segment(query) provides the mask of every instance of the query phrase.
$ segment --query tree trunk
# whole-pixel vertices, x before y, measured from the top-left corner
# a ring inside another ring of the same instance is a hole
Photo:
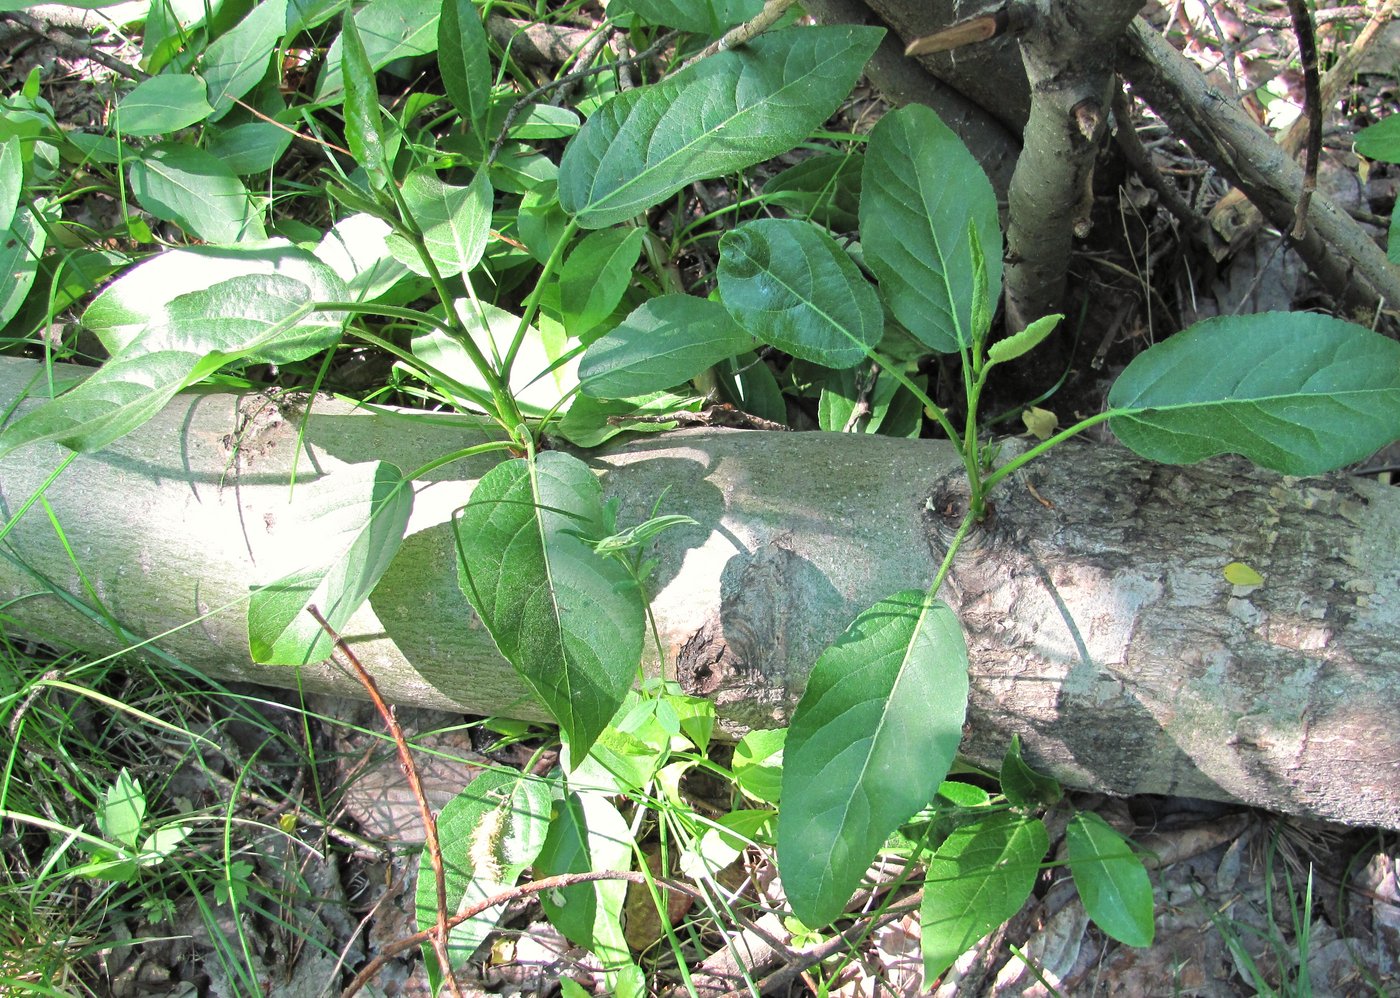
[[[1227,459],[1189,468],[1150,465],[1112,444],[1080,441],[1065,445],[999,491],[994,517],[969,541],[943,594],[964,620],[972,658],[972,690],[965,753],[992,765],[1018,733],[1032,760],[1071,785],[1122,794],[1147,792],[1236,800],[1297,814],[1400,829],[1400,591],[1400,492],[1359,478],[1284,479]],[[40,503],[31,504],[4,541],[0,599],[12,633],[104,650],[159,636],[158,647],[213,675],[290,686],[294,672],[249,663],[243,618],[248,590],[263,582],[272,553],[325,543],[297,518],[287,472],[298,465],[298,489],[348,463],[390,458],[406,470],[486,436],[470,419],[357,414],[344,403],[320,399],[306,421],[298,406],[258,396],[199,393],[182,396],[149,424],[96,455],[80,456],[43,492],[63,540]],[[817,655],[862,608],[897,590],[929,584],[964,504],[960,466],[946,443],[836,434],[686,431],[639,439],[587,456],[621,506],[622,524],[646,517],[655,501],[700,523],[662,535],[653,600],[668,672],[689,692],[713,697],[728,731],[785,723]],[[420,486],[405,547],[347,634],[391,701],[536,718],[541,714],[470,610],[457,585],[450,519],[490,460],[442,468]],[[0,517],[16,516],[66,454],[40,445],[0,460]],[[0,360],[0,411],[43,378],[37,364]],[[303,671],[306,686],[354,694],[355,680],[324,664]],[[1234,560],[1264,574],[1259,588],[1233,587],[1221,573]]]

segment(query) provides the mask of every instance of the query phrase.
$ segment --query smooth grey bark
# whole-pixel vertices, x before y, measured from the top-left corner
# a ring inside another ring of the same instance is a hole
[[[1344,476],[1290,480],[1226,459],[1187,469],[1150,465],[1112,444],[1076,440],[999,490],[994,517],[968,541],[943,594],[963,619],[972,658],[972,692],[964,752],[994,766],[1013,734],[1020,734],[1033,761],[1071,785],[1117,793],[1163,793],[1241,801],[1296,814],[1400,829],[1400,491]],[[44,492],[73,558],[37,503],[21,517],[0,547],[0,610],[10,631],[104,650],[161,634],[159,646],[212,675],[290,686],[295,673],[248,662],[243,618],[249,588],[267,582],[274,557],[323,545],[317,525],[301,523],[286,478],[295,463],[300,491],[346,464],[385,459],[407,469],[486,437],[470,420],[356,413],[343,403],[321,399],[307,421],[290,401],[203,392],[180,397],[146,426],[95,455],[79,456]],[[655,549],[654,604],[668,671],[686,690],[714,698],[727,731],[784,723],[814,660],[860,610],[895,591],[929,584],[962,509],[961,467],[946,443],[835,434],[705,430],[661,434],[586,456],[620,504],[623,524],[642,520],[663,493],[662,511],[689,514],[699,525],[666,533]],[[539,718],[540,714],[457,588],[450,519],[490,460],[445,467],[419,486],[407,541],[373,598],[344,631],[392,702]],[[0,518],[16,516],[66,454],[40,445],[0,459]],[[0,359],[0,411],[41,379],[33,362]],[[307,687],[355,694],[356,682],[331,665],[303,670]],[[1221,571],[1238,559],[1265,575],[1261,588],[1233,587]],[[89,604],[89,585],[107,614],[78,613],[49,587]]]
[[[1062,309],[1074,237],[1088,237],[1093,203],[1093,172],[1108,122],[1110,105],[1117,83],[1114,64],[1119,38],[1140,7],[1138,0],[1060,0],[1041,6],[1028,4],[1018,36],[1032,101],[1023,139],[1023,150],[1012,177],[1008,218],[1005,293],[1008,329],[1019,330],[1045,315]]]

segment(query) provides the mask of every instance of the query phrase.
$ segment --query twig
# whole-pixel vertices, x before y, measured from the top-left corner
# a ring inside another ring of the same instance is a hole
[[[737,46],[744,44],[776,23],[797,0],[767,0],[763,10],[749,21],[735,27],[687,61],[682,68],[687,68],[702,59]]]
[[[1322,138],[1322,111],[1315,36],[1312,19],[1305,0],[1289,0],[1289,8],[1298,42],[1300,58],[1304,74],[1304,113],[1308,121],[1304,175],[1295,211],[1295,219],[1291,237],[1296,240],[1303,238],[1306,231],[1308,209],[1315,188]]]
[[[450,929],[447,911],[445,874],[434,814],[428,803],[412,754],[394,712],[383,699],[373,679],[344,640],[329,623],[316,606],[312,605],[306,609],[334,642],[335,650],[346,660],[365,689],[394,741],[402,770],[418,805],[425,832],[425,847],[433,870],[436,890],[437,925],[425,933],[430,940],[444,976],[455,996],[462,998],[448,954],[447,941]]]
[[[585,68],[547,82],[522,95],[509,109],[487,159],[487,164],[493,163],[505,141],[511,126],[522,111],[542,95],[554,89],[622,66],[635,64],[649,59],[661,51],[673,41],[680,32],[672,31],[663,35],[647,49],[626,59]]]
[[[448,930],[463,922],[488,910],[535,894],[586,883],[614,880],[621,880],[644,886],[648,883],[647,875],[637,871],[587,871],[549,877],[523,884],[487,897],[455,913],[444,921]],[[402,937],[382,948],[381,952],[365,966],[342,993],[342,998],[352,998],[395,955],[431,939],[436,929],[428,929]],[[651,877],[652,881],[658,885],[702,901],[708,900],[702,892],[688,885],[660,877]]]
[[[14,22],[61,48],[98,63],[115,73],[131,80],[140,82],[149,78],[149,74],[128,65],[103,51],[93,43],[76,37],[63,30],[21,11],[11,11],[0,15],[0,17]]]
[[[1181,223],[1188,234],[1194,237],[1203,236],[1206,221],[1192,209],[1174,185],[1165,178],[1152,160],[1151,155],[1144,146],[1133,124],[1131,103],[1120,83],[1113,99],[1113,111],[1117,126],[1113,137],[1128,163],[1144,182],[1157,193],[1163,206]]]

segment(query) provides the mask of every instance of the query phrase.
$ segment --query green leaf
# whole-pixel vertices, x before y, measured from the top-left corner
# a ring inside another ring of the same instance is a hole
[[[1070,821],[1066,831],[1067,861],[1087,913],[1099,928],[1112,938],[1131,946],[1150,946],[1154,935],[1154,904],[1151,884],[1142,862],[1122,836],[1094,812],[1079,812]]]
[[[1400,114],[1391,114],[1377,123],[1362,129],[1356,136],[1354,146],[1356,152],[1370,159],[1393,163],[1400,163]]]
[[[576,385],[576,362],[567,362],[544,374],[554,363],[540,329],[532,327],[527,330],[511,370],[510,387],[522,414],[539,418],[552,409]],[[412,336],[411,347],[415,357],[468,388],[476,389],[483,398],[490,398],[490,389],[458,338],[441,330],[429,329]],[[519,326],[519,317],[488,303],[459,300],[454,304],[468,334],[489,357],[494,347],[496,355],[504,355]],[[455,398],[459,393],[444,385],[443,390]],[[462,398],[463,403],[471,405],[471,398]]]
[[[1029,897],[1050,842],[1042,821],[1001,812],[955,829],[929,859],[920,914],[925,983],[931,984],[982,937],[1017,913]]]
[[[128,177],[132,193],[143,207],[158,218],[178,225],[192,235],[209,243],[230,243],[265,239],[265,232],[259,216],[252,207],[248,190],[224,163],[203,150],[176,142],[163,142],[146,148],[129,166]]]
[[[207,119],[213,110],[206,98],[206,85],[198,76],[182,74],[166,74],[152,77],[140,83],[119,102],[116,108],[114,122],[124,135],[145,136],[170,133]]]
[[[683,294],[671,294],[652,298],[633,311],[619,325],[589,345],[580,363],[579,375],[583,393],[600,398],[628,398],[683,384],[720,361],[752,349],[753,340],[718,302]]]
[[[889,834],[934,797],[956,753],[966,712],[968,656],[962,631],[954,612],[942,601],[929,601],[923,591],[909,590],[889,597],[860,614],[844,634],[819,657],[791,723],[786,740],[778,837],[779,868],[794,913],[808,926],[824,926],[841,912]]]
[[[1013,735],[1000,767],[999,781],[1003,794],[1012,806],[1026,809],[1052,806],[1064,797],[1062,789],[1057,781],[1031,768],[1023,759],[1019,735]]]
[[[345,138],[355,160],[365,171],[374,190],[382,190],[392,179],[383,126],[383,114],[379,102],[373,69],[357,28],[351,7],[347,6],[342,17],[342,32],[336,43],[341,46],[339,58],[340,75],[344,81]],[[328,55],[328,66],[336,65]]]
[[[626,0],[616,5],[619,11],[630,10],[648,23],[709,36],[717,35],[726,29],[756,16],[763,8],[763,0]]]
[[[1387,232],[1387,258],[1390,263],[1400,264],[1400,199],[1397,199],[1396,205],[1393,209],[1389,228]]]
[[[760,339],[799,358],[836,369],[849,368],[867,357],[883,335],[884,313],[874,287],[867,282],[849,256],[830,236],[812,224],[796,220],[761,219],[743,224],[721,237],[718,281],[722,301],[738,323]]]
[[[438,64],[447,96],[460,116],[467,121],[473,132],[479,132],[484,125],[489,104],[492,75],[487,37],[473,0],[442,0],[438,31]]]
[[[600,228],[631,218],[694,181],[741,170],[792,148],[833,113],[850,90],[883,34],[881,29],[842,25],[792,28],[763,34],[742,46],[708,58],[656,84],[623,92],[599,108],[567,147],[560,164],[560,202],[586,228]]]
[[[767,181],[762,188],[766,204],[780,206],[791,215],[806,218],[837,232],[857,230],[863,160],[861,153],[832,153],[812,155]]]
[[[313,326],[320,332],[292,335],[310,311],[306,285],[278,275],[250,275],[230,279],[208,289],[178,297],[166,307],[164,320],[141,333],[120,353],[71,390],[21,417],[0,431],[0,457],[21,446],[51,440],[78,451],[95,451],[139,426],[159,412],[178,391],[201,380],[233,360],[253,356],[283,360],[299,359],[327,346],[339,335],[338,325]]]
[[[781,800],[783,771],[784,748],[788,731],[784,729],[760,729],[747,732],[736,745],[731,766],[736,785],[748,796],[763,803],[776,804]]]
[[[381,461],[348,466],[299,489],[285,521],[279,521],[276,534],[284,540],[270,574],[274,580],[251,593],[247,611],[248,636],[252,659],[260,664],[301,665],[326,660],[332,652],[332,639],[306,610],[313,604],[339,632],[372,591],[400,547],[413,505],[413,491],[397,466]]]
[[[287,0],[261,0],[234,28],[217,38],[205,51],[201,64],[201,71],[207,86],[208,100],[214,112],[210,120],[218,121],[236,106],[236,100],[243,97],[267,75],[271,55],[277,48],[286,26]]]
[[[272,169],[290,146],[293,137],[291,133],[275,124],[259,120],[210,131],[204,147],[210,154],[222,160],[232,173],[241,177],[266,172]]]
[[[600,485],[588,467],[576,458],[559,452],[544,452],[532,462],[521,458],[496,466],[479,481],[456,525],[461,587],[505,657],[514,665],[564,729],[574,760],[581,760],[623,701],[640,661],[644,627],[641,597],[622,563],[596,554],[577,534],[602,537],[606,532]]]
[[[442,182],[431,168],[419,168],[405,177],[402,193],[414,221],[422,232],[426,246],[440,274],[445,278],[469,271],[480,261],[489,235],[493,194],[485,169],[479,171],[468,186],[454,186]],[[426,276],[427,270],[410,240],[393,233],[385,240],[393,256],[415,273]]]
[[[438,44],[439,0],[372,0],[354,13],[355,37],[352,42],[345,29],[326,54],[325,68],[315,91],[316,102],[327,101],[344,87],[348,93],[354,86],[340,58],[348,44],[357,44],[363,53],[368,79],[375,72],[397,59],[425,54],[434,51]]]
[[[983,171],[955,134],[928,108],[914,103],[885,115],[872,131],[865,153],[860,210],[860,231],[865,263],[875,273],[889,307],[897,319],[922,342],[938,352],[951,353],[970,343],[975,280],[968,231],[974,225],[985,256],[988,286],[994,296],[1001,291],[1002,243],[995,195]]]
[[[280,239],[257,245],[244,244],[234,247],[188,246],[166,250],[126,271],[95,298],[82,315],[83,325],[96,335],[110,354],[119,354],[148,327],[165,322],[167,305],[179,296],[203,290],[234,277],[271,273],[304,284],[308,300],[339,301],[347,299],[345,283],[328,267],[307,251]]]
[[[122,769],[114,782],[104,794],[96,817],[98,828],[106,839],[114,844],[135,849],[147,807],[146,798],[138,780],[133,779],[126,769]]]
[[[580,120],[577,114],[568,108],[536,103],[529,105],[515,120],[508,132],[510,138],[520,140],[547,140],[568,138],[579,130]]]
[[[137,859],[138,866],[149,867],[158,865],[176,851],[188,838],[194,829],[190,825],[173,823],[162,826],[152,833],[142,842]]]
[[[631,869],[633,836],[628,825],[614,806],[601,794],[573,792],[557,803],[546,840],[535,863],[535,875],[541,878],[569,873]],[[580,884],[537,895],[550,923],[569,939],[595,953],[608,968],[631,960],[620,924],[627,884],[619,880]]]
[[[441,846],[449,916],[514,885],[525,868],[535,861],[546,838],[551,801],[548,784],[518,772],[490,769],[481,773],[442,809],[435,822]],[[501,904],[459,924],[449,932],[448,953],[454,969],[465,965],[506,912]],[[437,922],[436,883],[429,856],[425,850],[420,859],[415,897],[416,921],[420,930],[433,928]]]
[[[0,243],[0,328],[9,322],[19,311],[35,280],[41,255],[46,241],[46,229],[38,223],[33,212],[27,207],[20,207],[15,213]]]
[[[1107,399],[1111,409],[1124,411],[1111,420],[1112,429],[1123,443],[1144,457],[1166,463],[1189,463],[1223,453],[1238,453],[1264,467],[1290,475],[1315,475],[1366,458],[1400,436],[1400,343],[1341,320],[1313,313],[1261,313],[1208,319],[1161,342],[1134,358],[1116,381]]]
[[[574,247],[566,259],[560,273],[560,305],[565,327],[571,336],[580,336],[607,318],[620,301],[632,279],[634,269],[641,254],[644,230],[640,228],[610,228],[589,234]]]
[[[23,184],[23,163],[19,136],[12,135],[0,145],[0,231],[8,230],[14,221]]]
[[[1003,363],[1017,358],[1031,351],[1050,335],[1063,319],[1064,315],[1056,313],[1044,316],[1034,321],[1024,329],[991,345],[987,352],[989,364]]]

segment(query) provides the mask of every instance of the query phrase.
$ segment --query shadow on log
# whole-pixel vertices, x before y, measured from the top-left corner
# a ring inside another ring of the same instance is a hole
[[[943,595],[962,617],[974,666],[966,754],[993,765],[1018,732],[1032,761],[1070,785],[1121,794],[1160,793],[1239,801],[1294,814],[1400,829],[1400,492],[1349,477],[1286,479],[1229,459],[1183,469],[1147,464],[1114,444],[1069,443],[999,490],[995,514],[963,551]],[[357,413],[344,403],[319,399],[306,420],[305,400],[195,392],[180,397],[149,424],[98,454],[78,457],[43,493],[74,554],[71,560],[42,507],[30,505],[0,547],[0,619],[10,632],[106,651],[159,635],[157,646],[212,676],[292,686],[292,671],[254,666],[247,658],[244,616],[249,589],[269,581],[269,564],[295,547],[312,559],[321,540],[301,521],[287,475],[296,464],[299,490],[345,464],[388,458],[407,470],[486,436],[468,419]],[[861,609],[896,590],[929,583],[962,510],[961,466],[945,443],[835,434],[705,430],[662,434],[586,455],[621,504],[620,523],[638,522],[664,493],[660,512],[689,514],[699,524],[662,535],[653,597],[669,676],[715,701],[728,731],[783,724],[817,655]],[[539,711],[472,613],[457,585],[450,520],[490,462],[453,464],[419,485],[407,542],[370,602],[344,630],[389,700],[537,719]],[[0,460],[0,518],[14,517],[66,455],[55,447],[34,447]],[[44,381],[37,364],[0,359],[0,408]],[[305,686],[353,695],[355,680],[323,664],[302,671]],[[1233,587],[1221,573],[1231,561],[1244,561],[1265,576],[1261,587]],[[79,569],[104,609],[83,614],[51,590],[93,606]]]

